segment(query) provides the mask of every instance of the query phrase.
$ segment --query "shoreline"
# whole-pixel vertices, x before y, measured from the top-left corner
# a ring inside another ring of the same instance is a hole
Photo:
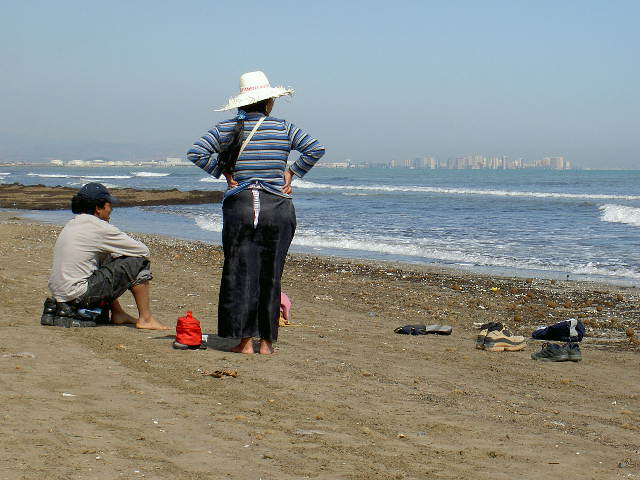
[[[140,474],[153,479],[254,478],[376,480],[432,478],[489,480],[511,478],[525,466],[529,479],[553,478],[568,470],[575,476],[602,478],[636,472],[639,465],[640,397],[632,386],[640,383],[639,345],[626,339],[625,329],[640,325],[639,289],[586,284],[582,282],[500,278],[432,268],[409,269],[399,264],[347,261],[302,254],[289,255],[281,284],[292,301],[292,326],[281,328],[274,356],[230,354],[234,341],[216,337],[217,295],[223,258],[220,246],[156,235],[133,234],[149,246],[154,277],[151,288],[152,309],[157,318],[172,327],[190,309],[212,341],[207,350],[188,351],[172,350],[173,332],[156,332],[116,326],[70,329],[39,326],[54,242],[61,227],[20,219],[20,212],[0,212],[0,334],[4,335],[0,350],[0,400],[8,413],[0,424],[0,456],[11,469],[3,472],[7,480],[51,478],[135,478]],[[530,357],[543,343],[528,338],[525,351],[491,352],[475,349],[478,322],[504,321],[513,333],[529,336],[533,327],[571,317],[581,318],[587,328],[580,362],[534,362]],[[452,335],[407,336],[393,333],[394,327],[419,323],[452,325]],[[134,314],[133,300],[128,292],[122,296],[122,307]],[[232,371],[235,376],[216,377],[216,372]]]
[[[344,255],[335,248],[328,249],[324,252],[317,252],[318,249],[292,244],[289,254],[304,255],[313,255],[323,258],[329,258],[339,262],[346,261],[352,261],[362,263],[401,265],[410,270],[421,269],[440,269],[467,274],[505,278],[525,279],[530,278],[560,282],[565,281],[574,281],[601,285],[605,288],[611,287],[630,288],[639,288],[640,280],[622,277],[608,277],[600,275],[578,274],[568,274],[562,271],[544,270],[535,270],[513,267],[440,263],[436,261],[431,262],[422,260],[418,257],[415,261],[408,257],[402,257],[398,259],[390,258],[373,258],[358,254],[357,251],[345,251]],[[15,210],[21,214],[34,215],[30,220],[34,222],[62,226],[63,222],[50,221],[43,217],[44,213],[38,218],[38,211]],[[219,240],[211,240],[196,238],[172,236],[169,237],[187,241],[200,241],[213,245],[220,245]],[[148,232],[138,231],[140,235]],[[217,235],[214,231],[211,236]],[[6,212],[12,209],[5,209]]]
[[[317,235],[304,236],[305,225],[301,222],[301,229],[292,246],[292,252],[315,253],[325,256],[363,260],[400,262],[411,265],[435,265],[467,272],[510,277],[527,278],[531,277],[564,280],[569,275],[571,279],[629,287],[640,287],[640,280],[632,248],[623,241],[616,253],[608,252],[599,246],[592,254],[588,251],[580,255],[568,252],[568,259],[561,258],[551,249],[539,255],[536,250],[528,251],[520,244],[516,244],[516,250],[512,255],[494,240],[483,241],[474,250],[467,242],[464,231],[460,232],[458,240],[448,243],[446,247],[439,247],[437,243],[430,245],[419,243],[415,246],[403,236],[396,245],[372,232],[363,235],[350,231],[348,226],[343,229],[349,242],[344,244],[340,242],[340,237],[329,236],[316,220],[313,227],[319,231]],[[175,207],[146,209],[145,206],[187,203],[196,204],[200,201],[174,200],[170,202],[164,199],[152,202],[144,201],[125,203],[121,206],[137,205],[130,214],[131,219],[127,225],[125,215],[122,228],[153,233],[167,231],[158,225],[180,224],[175,229],[182,238],[210,241],[215,244],[220,242],[220,227],[219,210],[212,205],[205,206],[202,210],[198,207]],[[56,221],[62,215],[56,211],[34,210],[36,221]],[[59,208],[58,212],[68,209],[68,200],[61,199],[54,207],[47,206],[42,208]],[[129,179],[127,185],[137,188],[141,183]],[[183,183],[169,183],[184,189]],[[138,190],[137,194],[146,195],[147,190]],[[21,205],[26,208],[37,208],[37,205]],[[29,177],[24,177],[23,183],[30,184]],[[185,210],[187,214],[183,215],[175,210]],[[0,206],[11,207],[2,203],[0,194]],[[159,183],[148,183],[158,188]],[[626,228],[615,225],[611,228]],[[338,248],[344,246],[351,247],[347,249]],[[208,218],[210,212],[214,220]],[[205,199],[206,204],[213,203]],[[211,188],[222,188],[218,185]]]
[[[350,276],[361,274],[383,284],[399,282],[409,285],[416,284],[445,288],[464,293],[475,293],[479,295],[478,303],[489,303],[496,298],[511,299],[508,309],[511,315],[501,314],[501,321],[508,324],[521,323],[520,328],[533,327],[544,323],[548,316],[554,317],[554,309],[558,311],[556,321],[572,318],[582,319],[599,312],[598,305],[611,308],[619,296],[625,297],[630,304],[640,305],[640,291],[637,287],[580,279],[561,280],[531,276],[525,277],[479,272],[442,265],[417,264],[390,260],[362,259],[310,253],[290,252],[287,257],[283,282],[283,291],[288,269],[295,271],[291,275],[302,276],[305,270],[320,272],[320,276],[345,274]],[[174,247],[199,252],[213,250],[222,258],[222,246],[211,242],[177,238],[170,235],[128,232],[151,247],[155,245],[164,256]],[[62,226],[20,218],[21,210],[9,211],[0,211],[0,225],[9,221],[43,227],[51,227],[51,232],[60,232]],[[619,328],[619,340],[627,340],[622,330],[640,325],[640,309],[635,317],[622,322],[616,317],[598,323],[607,330]],[[523,310],[528,310],[531,316],[530,321],[522,323]],[[516,305],[519,299],[522,303],[520,310]]]

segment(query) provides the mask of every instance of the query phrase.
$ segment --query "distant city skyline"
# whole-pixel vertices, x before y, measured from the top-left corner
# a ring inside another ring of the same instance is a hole
[[[481,155],[469,155],[467,156],[459,156],[440,160],[431,156],[426,156],[410,159],[398,160],[394,159],[384,162],[353,162],[349,159],[336,162],[323,162],[316,165],[317,168],[387,168],[394,169],[398,168],[413,169],[452,169],[456,170],[477,169],[509,170],[530,169],[565,170],[580,169],[561,156],[554,156],[528,161],[524,159],[510,159],[505,156],[497,156],[489,157]],[[0,166],[25,165],[61,167],[134,167],[142,166],[161,167],[192,166],[191,162],[184,157],[177,156],[160,159],[134,160],[118,160],[96,157],[85,159],[75,159],[71,160],[53,159],[46,162],[7,162],[0,161]]]
[[[640,169],[640,92],[636,85],[640,70],[640,36],[637,32],[640,2],[629,0],[606,0],[516,2],[503,0],[445,2],[427,1],[313,2],[281,0],[277,6],[255,0],[238,3],[194,0],[160,3],[151,0],[99,2],[36,0],[25,2],[5,2],[0,22],[0,57],[5,68],[0,79],[0,161],[42,161],[100,156],[130,160],[184,154],[193,142],[215,123],[234,114],[212,110],[237,93],[240,73],[264,69],[272,84],[295,87],[296,96],[277,100],[273,115],[288,119],[320,140],[328,151],[322,162],[340,162],[349,157],[354,163],[412,159],[425,155],[447,159],[478,152],[487,157],[537,159],[561,155],[580,168]]]

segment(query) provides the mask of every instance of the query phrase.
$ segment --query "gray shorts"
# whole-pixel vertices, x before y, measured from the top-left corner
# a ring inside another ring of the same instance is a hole
[[[91,275],[88,279],[88,287],[86,293],[76,300],[78,307],[83,308],[105,307],[109,305],[116,299],[120,297],[124,292],[137,284],[151,280],[153,278],[150,270],[150,260],[140,257],[119,257],[102,266]]]

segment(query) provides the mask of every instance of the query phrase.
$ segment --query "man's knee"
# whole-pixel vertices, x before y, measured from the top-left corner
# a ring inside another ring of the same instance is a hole
[[[88,289],[85,295],[93,300],[99,298],[109,303],[118,298],[128,290],[138,284],[144,283],[149,281],[153,278],[151,273],[149,260],[141,257],[119,257],[103,266],[90,277],[88,284]]]
[[[130,282],[129,288],[137,284],[150,281],[153,277],[151,271],[150,262],[148,259],[140,257],[120,257],[114,260],[114,268],[122,271],[129,280]]]
[[[147,283],[153,279],[153,276],[151,272],[149,263],[147,260],[147,265],[139,271],[136,277],[131,286],[132,287],[140,284]]]

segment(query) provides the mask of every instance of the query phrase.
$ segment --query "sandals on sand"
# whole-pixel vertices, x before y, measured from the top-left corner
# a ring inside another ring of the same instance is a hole
[[[399,334],[418,335],[434,334],[441,335],[450,335],[452,332],[452,327],[445,325],[437,325],[408,325],[401,327],[396,328],[394,332]]]

